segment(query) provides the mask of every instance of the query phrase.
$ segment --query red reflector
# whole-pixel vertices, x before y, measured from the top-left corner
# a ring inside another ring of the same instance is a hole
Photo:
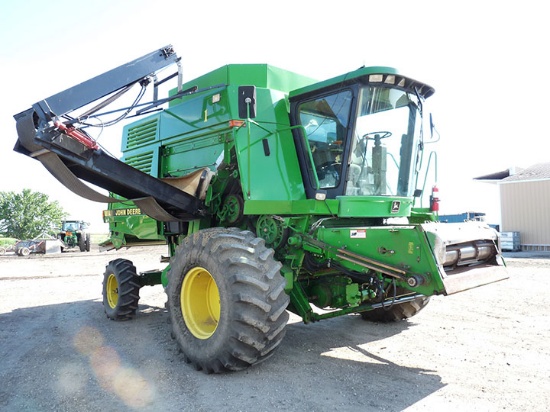
[[[230,120],[229,123],[229,127],[233,128],[234,127],[241,127],[245,125],[245,121],[243,120]]]
[[[433,212],[438,212],[439,210],[439,201],[440,203],[439,192],[438,188],[435,184],[432,189],[432,193],[430,197],[430,210]]]

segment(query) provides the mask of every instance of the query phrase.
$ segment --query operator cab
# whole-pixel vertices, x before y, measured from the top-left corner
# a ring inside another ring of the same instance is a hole
[[[318,192],[326,193],[327,199],[339,196],[385,196],[412,197],[415,190],[417,164],[422,148],[423,131],[422,108],[423,100],[433,94],[433,88],[396,74],[395,69],[379,68],[363,68],[350,74],[293,92],[290,97],[292,123],[300,126],[294,134],[307,196],[314,199]]]

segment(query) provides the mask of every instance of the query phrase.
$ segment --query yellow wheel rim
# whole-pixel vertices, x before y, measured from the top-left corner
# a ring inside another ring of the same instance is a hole
[[[118,282],[115,275],[114,274],[110,274],[107,280],[106,289],[106,294],[109,306],[114,309],[117,306],[118,302],[119,295],[118,294]]]
[[[186,273],[181,289],[180,299],[182,314],[188,329],[197,339],[208,339],[213,335],[218,325],[220,318],[220,297],[217,285],[211,274],[205,269],[201,267],[195,267]]]

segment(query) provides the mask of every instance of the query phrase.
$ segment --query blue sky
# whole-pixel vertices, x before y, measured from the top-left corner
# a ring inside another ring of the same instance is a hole
[[[283,0],[267,3],[252,1],[226,1],[190,2],[170,0],[145,1],[98,0],[93,2],[74,0],[29,1],[7,0],[0,7],[0,177],[0,191],[30,189],[47,193],[51,199],[59,200],[73,217],[89,219],[98,231],[107,230],[101,222],[101,212],[106,206],[81,199],[63,187],[36,162],[12,151],[16,136],[13,115],[28,108],[33,103],[167,44],[173,44],[182,61],[185,81],[228,63],[267,63],[323,80],[366,65],[395,66],[400,72],[428,83],[437,90],[430,103],[441,138],[439,145],[439,181],[442,213],[456,213],[469,210],[486,212],[493,221],[498,220],[498,197],[495,187],[472,181],[474,177],[516,166],[524,167],[549,160],[547,138],[550,85],[546,78],[550,65],[545,55],[550,34],[542,1],[463,1],[459,2],[421,1],[294,1]],[[106,130],[99,140],[109,148],[119,148],[120,129]]]

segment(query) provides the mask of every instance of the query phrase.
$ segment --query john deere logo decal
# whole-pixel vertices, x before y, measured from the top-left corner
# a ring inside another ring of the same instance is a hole
[[[398,213],[400,209],[400,201],[393,201],[391,207],[391,213]]]

